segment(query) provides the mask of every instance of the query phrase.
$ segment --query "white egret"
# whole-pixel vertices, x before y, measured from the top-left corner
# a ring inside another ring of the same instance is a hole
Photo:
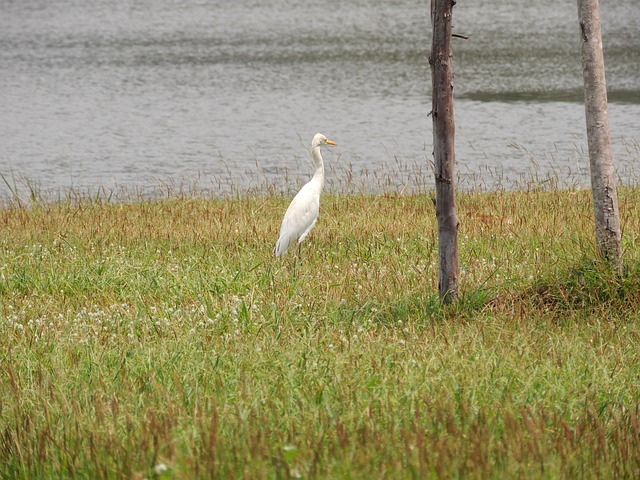
[[[289,206],[282,221],[279,238],[274,248],[273,252],[276,257],[282,256],[297,239],[298,246],[301,244],[315,225],[319,214],[320,197],[324,184],[325,177],[323,160],[321,155],[320,148],[325,145],[337,145],[321,133],[317,133],[312,139],[310,152],[313,163],[316,170],[311,180],[302,187]]]

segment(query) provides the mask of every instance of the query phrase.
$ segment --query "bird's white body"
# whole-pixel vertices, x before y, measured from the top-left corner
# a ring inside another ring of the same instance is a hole
[[[321,146],[328,145],[337,145],[319,133],[314,136],[311,146],[311,157],[316,170],[311,180],[301,188],[290,204],[283,219],[280,230],[280,235],[273,252],[276,257],[283,256],[294,242],[301,244],[316,224],[319,213],[320,198],[324,183],[325,175],[323,161],[320,151]]]

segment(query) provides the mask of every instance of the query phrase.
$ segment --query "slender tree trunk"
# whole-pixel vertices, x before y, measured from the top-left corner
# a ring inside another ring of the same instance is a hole
[[[598,0],[578,0],[578,13],[581,32],[581,55],[584,81],[586,121],[590,164],[591,181],[595,218],[596,242],[603,256],[608,259],[618,272],[622,274],[621,231],[615,170],[613,161],[608,116],[608,108],[600,18]]]
[[[456,214],[454,188],[455,132],[453,105],[453,70],[451,46],[452,30],[452,10],[455,0],[431,0],[431,12],[433,31],[431,55],[429,59],[432,75],[432,110],[436,197],[436,210],[438,229],[439,253],[439,296],[444,303],[450,303],[457,300],[459,293],[459,267],[457,237],[459,221]]]

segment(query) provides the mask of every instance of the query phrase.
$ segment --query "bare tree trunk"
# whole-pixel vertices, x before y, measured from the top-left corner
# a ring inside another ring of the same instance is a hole
[[[578,0],[578,13],[581,32],[581,51],[585,96],[585,107],[592,191],[594,206],[596,238],[597,244],[604,257],[608,259],[618,272],[622,274],[621,231],[615,171],[613,161],[608,116],[608,107],[599,8],[599,0]]]
[[[431,10],[433,33],[431,54],[429,59],[432,75],[432,110],[436,197],[436,211],[438,227],[439,255],[439,295],[443,303],[450,303],[457,300],[459,295],[459,269],[457,235],[459,222],[456,214],[454,189],[455,131],[453,104],[453,70],[451,46],[452,30],[452,10],[455,0],[431,0]]]

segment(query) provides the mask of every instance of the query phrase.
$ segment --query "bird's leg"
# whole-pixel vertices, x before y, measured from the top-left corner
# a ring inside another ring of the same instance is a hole
[[[297,244],[294,259],[295,257],[295,264],[294,269],[296,273],[301,263],[301,242]]]

